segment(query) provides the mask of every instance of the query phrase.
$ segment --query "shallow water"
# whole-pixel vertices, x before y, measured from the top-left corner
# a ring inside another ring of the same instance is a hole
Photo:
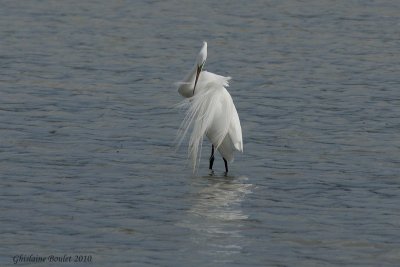
[[[191,1],[183,4],[178,1],[4,1],[0,10],[1,51],[0,56],[0,204],[0,262],[2,266],[13,265],[13,256],[89,255],[96,266],[396,266],[400,260],[400,157],[399,28],[399,1],[253,1],[245,3],[230,1]],[[233,77],[230,90],[241,118],[244,138],[244,154],[237,156],[228,177],[223,175],[223,160],[216,158],[214,176],[206,168],[210,145],[205,140],[199,172],[193,176],[188,165],[184,146],[175,153],[174,138],[184,114],[173,107],[181,100],[172,83],[181,79],[192,65],[203,40],[209,44],[207,70]],[[75,266],[88,266],[88,263],[64,263]],[[18,264],[34,264],[27,261]],[[56,264],[45,262],[43,266]]]

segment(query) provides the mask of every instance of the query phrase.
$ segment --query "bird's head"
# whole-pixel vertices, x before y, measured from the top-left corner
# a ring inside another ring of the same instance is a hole
[[[205,64],[207,57],[207,41],[206,43],[204,40],[203,45],[197,57],[196,63],[197,67],[195,82],[193,90],[193,95],[194,95],[198,79],[201,72]]]

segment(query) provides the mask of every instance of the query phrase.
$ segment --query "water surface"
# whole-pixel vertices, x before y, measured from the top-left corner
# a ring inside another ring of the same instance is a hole
[[[95,266],[397,266],[400,259],[400,143],[399,44],[399,1],[254,1],[243,3],[239,1],[141,1],[3,1],[0,11],[0,176],[0,245],[0,264],[11,267],[14,255],[92,255]],[[241,119],[244,139],[244,154],[238,155],[227,177],[223,175],[223,160],[216,158],[214,176],[206,168],[211,145],[205,140],[200,170],[193,176],[187,163],[185,146],[175,152],[174,139],[183,116],[182,112],[173,108],[181,99],[173,85],[184,76],[192,65],[204,39],[209,45],[207,67],[209,71],[233,77],[230,89]],[[87,262],[64,265],[88,266]]]

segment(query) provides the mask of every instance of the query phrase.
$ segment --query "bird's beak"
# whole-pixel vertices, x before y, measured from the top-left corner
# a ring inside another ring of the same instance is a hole
[[[193,95],[194,95],[196,87],[198,81],[199,75],[202,70],[204,64],[203,64],[199,66],[198,65],[197,70],[196,77],[193,91]]]

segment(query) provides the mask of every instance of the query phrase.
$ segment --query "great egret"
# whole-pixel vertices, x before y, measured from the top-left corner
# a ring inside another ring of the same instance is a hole
[[[202,142],[205,134],[212,143],[212,148],[209,163],[209,169],[212,170],[214,161],[214,150],[216,149],[222,155],[225,165],[225,171],[228,172],[228,163],[233,161],[235,151],[243,152],[242,132],[239,117],[231,96],[225,87],[229,86],[228,81],[232,78],[222,76],[203,70],[207,57],[207,44],[205,41],[197,57],[195,65],[183,81],[177,83],[179,94],[186,98],[182,105],[187,107],[186,116],[181,126],[180,139],[180,144],[190,127],[192,131],[190,138],[188,151],[192,160],[193,172],[198,164],[198,159],[201,152]]]

